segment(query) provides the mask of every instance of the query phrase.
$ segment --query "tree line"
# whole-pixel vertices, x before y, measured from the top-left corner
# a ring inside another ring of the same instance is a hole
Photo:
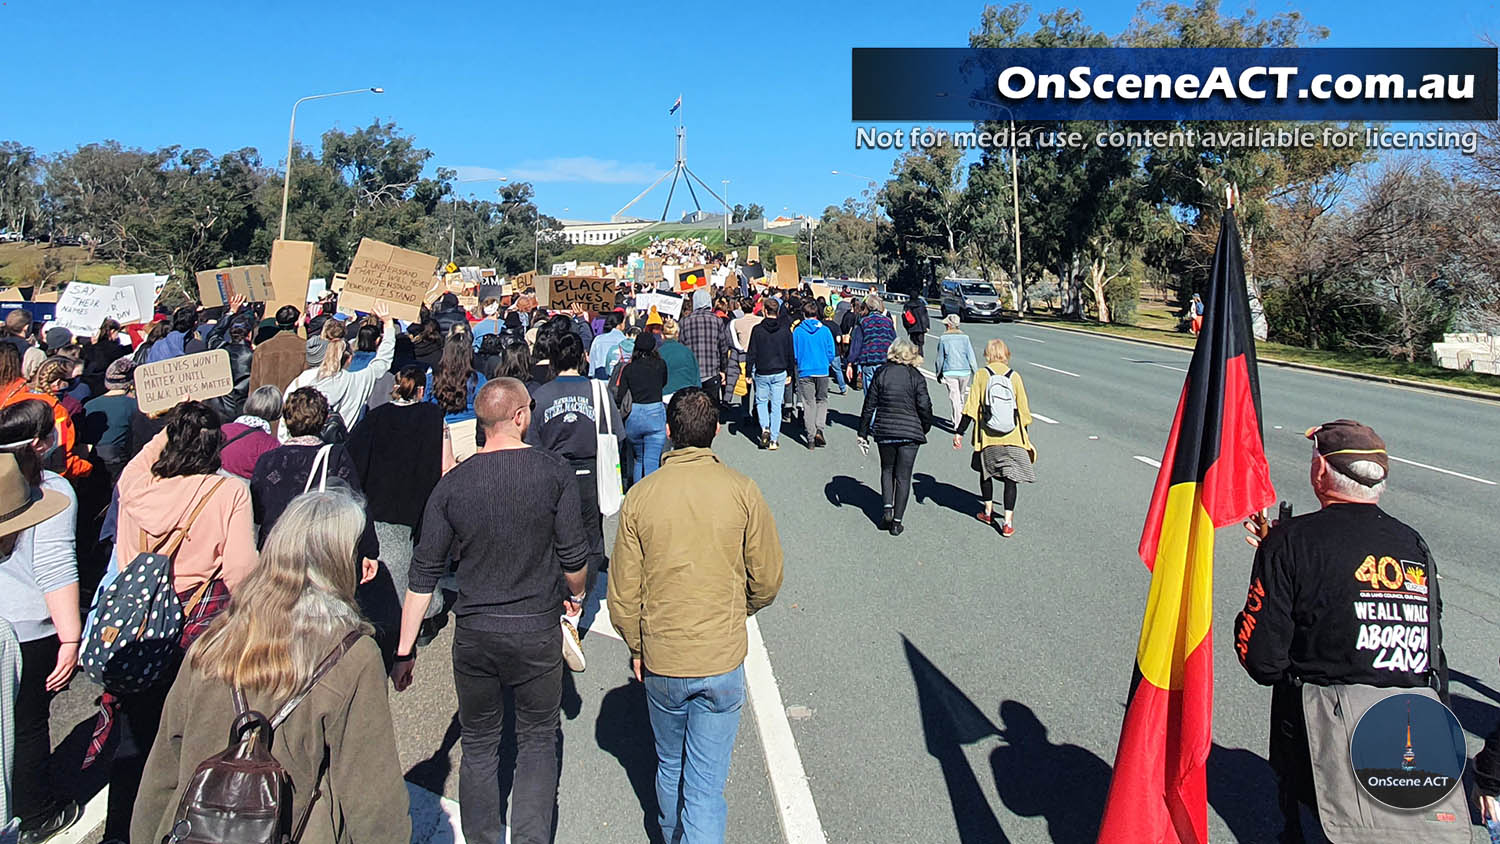
[[[815,237],[815,271],[832,276],[879,276],[903,292],[929,290],[944,275],[979,276],[1002,283],[1020,310],[1051,299],[1063,315],[1109,322],[1129,318],[1144,284],[1161,290],[1179,310],[1205,286],[1228,184],[1239,186],[1238,216],[1251,286],[1266,315],[1271,339],[1317,349],[1359,348],[1413,360],[1445,330],[1492,330],[1500,325],[1500,222],[1500,134],[1493,123],[1478,126],[1481,150],[1473,156],[1380,157],[1359,145],[1263,148],[1227,145],[1227,135],[1248,123],[1024,121],[1015,124],[1016,135],[1034,142],[982,149],[976,158],[948,144],[905,152],[879,189],[825,210]],[[1144,2],[1126,30],[1113,36],[1091,29],[1078,11],[1060,10],[1036,16],[1024,4],[986,7],[968,41],[973,47],[1301,47],[1328,35],[1294,10],[1267,17],[1222,14],[1218,0],[1187,4]],[[1117,130],[1156,130],[1197,129],[1196,146],[1058,146],[1039,143],[1042,134],[1079,132],[1086,139]],[[1319,125],[1258,122],[1263,130],[1333,128],[1363,138],[1362,124]],[[1012,166],[1018,166],[1021,272],[1017,278]],[[999,134],[1011,124],[999,121],[976,124],[978,130]]]

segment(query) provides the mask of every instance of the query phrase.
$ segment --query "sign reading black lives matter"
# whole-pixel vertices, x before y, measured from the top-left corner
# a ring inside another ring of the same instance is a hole
[[[1453,713],[1440,700],[1415,692],[1393,694],[1374,703],[1360,718],[1350,738],[1350,762],[1359,785],[1371,798],[1396,810],[1419,810],[1433,806],[1446,798],[1461,781],[1467,754],[1463,730]]]

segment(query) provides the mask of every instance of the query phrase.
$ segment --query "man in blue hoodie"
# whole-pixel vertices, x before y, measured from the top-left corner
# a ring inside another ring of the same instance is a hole
[[[826,445],[824,430],[827,414],[830,368],[834,363],[836,354],[832,332],[819,318],[821,309],[815,301],[808,300],[803,303],[803,319],[792,333],[797,372],[797,389],[803,408],[803,422],[809,450]]]

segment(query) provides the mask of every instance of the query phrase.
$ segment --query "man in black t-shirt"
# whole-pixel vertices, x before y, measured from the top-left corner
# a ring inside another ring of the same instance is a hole
[[[1407,688],[1434,685],[1446,696],[1446,667],[1440,649],[1440,603],[1437,578],[1430,552],[1419,533],[1378,508],[1389,469],[1384,441],[1369,427],[1342,418],[1310,430],[1306,435],[1315,442],[1309,479],[1322,509],[1267,528],[1261,520],[1245,523],[1257,548],[1246,605],[1235,621],[1235,651],[1246,672],[1260,684],[1273,686],[1269,759],[1278,776],[1281,807],[1286,820],[1282,841],[1302,841],[1300,804],[1316,812],[1301,699],[1301,684],[1354,684]]]

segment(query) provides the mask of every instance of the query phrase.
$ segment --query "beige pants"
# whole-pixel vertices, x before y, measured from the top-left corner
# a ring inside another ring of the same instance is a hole
[[[963,412],[973,375],[959,376],[953,376],[943,375],[943,383],[947,389],[952,407],[952,421],[955,431]]]

